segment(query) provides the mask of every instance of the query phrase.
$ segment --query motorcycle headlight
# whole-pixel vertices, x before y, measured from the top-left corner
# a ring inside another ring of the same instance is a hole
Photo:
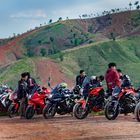
[[[52,98],[53,95],[51,93],[48,97],[49,99]]]
[[[30,95],[29,94],[28,99],[31,99],[32,95]]]

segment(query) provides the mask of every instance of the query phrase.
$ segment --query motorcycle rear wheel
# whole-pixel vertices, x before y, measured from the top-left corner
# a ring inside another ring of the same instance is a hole
[[[88,116],[89,112],[89,110],[87,106],[84,108],[83,108],[81,103],[77,103],[77,105],[76,103],[73,109],[73,115],[78,119],[84,119]]]
[[[43,111],[43,115],[45,119],[49,119],[54,117],[56,113],[56,109],[55,105],[51,104],[47,104],[44,108]]]
[[[26,109],[25,116],[26,119],[32,119],[35,113],[35,110],[33,106],[32,105],[28,105]]]

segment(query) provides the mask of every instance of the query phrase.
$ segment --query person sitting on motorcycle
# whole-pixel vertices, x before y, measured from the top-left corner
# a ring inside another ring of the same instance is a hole
[[[116,64],[114,63],[109,63],[108,66],[108,70],[106,71],[105,78],[107,84],[108,92],[111,93],[112,93],[113,97],[115,97],[120,93],[121,89],[121,82],[120,77],[118,71],[117,73]]]
[[[27,80],[28,78],[26,73],[22,73],[21,75],[21,79],[18,83],[17,98],[18,98],[20,102],[20,106],[19,111],[21,118],[24,117],[25,117],[25,111],[27,104],[27,89],[28,91],[27,84]]]
[[[59,94],[65,93],[69,93],[71,91],[66,87],[68,86],[67,83],[61,83],[59,84],[53,89],[52,94],[54,94],[61,93]]]
[[[34,78],[31,77],[29,72],[26,72],[28,79],[27,80],[28,88],[28,92],[29,94],[33,94],[36,90],[38,87],[38,86]]]
[[[102,81],[104,80],[104,76],[102,75],[98,76],[91,76],[88,81],[87,79],[85,84],[84,82],[83,89],[83,94],[85,98],[87,97],[89,90],[90,90],[97,87],[102,87]]]
[[[122,88],[131,87],[133,85],[131,80],[129,76],[127,75],[123,75],[121,70],[119,69],[116,70],[118,71],[120,78],[121,82],[121,86]]]
[[[80,76],[79,74],[76,78],[76,86],[78,86],[82,87],[83,82],[86,77],[86,74],[84,70],[80,70]]]

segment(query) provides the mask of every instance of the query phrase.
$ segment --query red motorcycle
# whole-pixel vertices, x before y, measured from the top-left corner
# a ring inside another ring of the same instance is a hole
[[[73,110],[74,116],[78,119],[83,119],[87,117],[89,113],[93,112],[91,111],[96,112],[98,112],[102,110],[103,110],[105,102],[105,93],[103,88],[101,87],[95,87],[97,88],[92,88],[89,90],[88,97],[85,99],[80,99],[75,105]]]
[[[17,92],[13,92],[10,96],[9,98],[12,102],[8,109],[8,114],[10,118],[11,118],[17,115],[19,110],[20,104],[20,103],[17,97]]]
[[[25,112],[25,118],[27,119],[31,119],[34,115],[36,111],[37,113],[38,114],[42,114],[43,108],[44,110],[45,103],[45,99],[50,93],[50,92],[47,88],[43,87],[41,88],[39,88],[36,92],[31,95],[29,95],[28,100],[28,105]]]
[[[118,94],[117,98],[112,97],[112,99],[108,101],[105,107],[105,115],[108,120],[112,120],[116,119],[120,112],[120,114],[134,113],[135,108],[139,100],[139,96],[138,95],[133,87],[125,87],[127,88],[123,88],[121,92]]]

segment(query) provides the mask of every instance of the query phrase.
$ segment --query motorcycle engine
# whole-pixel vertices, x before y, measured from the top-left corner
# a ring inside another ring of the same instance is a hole
[[[131,93],[126,93],[126,94],[123,101],[123,107],[125,111],[125,112],[130,113],[134,111],[136,104],[136,97]]]

